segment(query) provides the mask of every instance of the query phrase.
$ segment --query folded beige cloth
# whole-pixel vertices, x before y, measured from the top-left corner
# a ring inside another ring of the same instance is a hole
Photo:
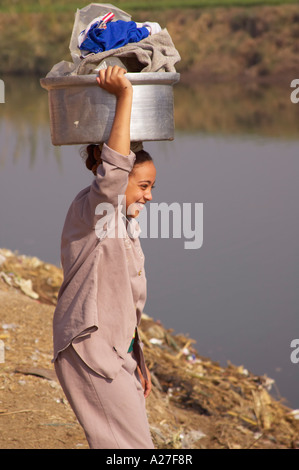
[[[81,61],[74,72],[71,74],[85,75],[89,74],[102,61],[110,57],[118,57],[124,65],[128,72],[176,72],[175,64],[181,60],[180,55],[176,49],[170,36],[166,28],[161,31],[144,39],[136,43],[130,43],[120,48],[110,50],[95,54],[91,54]]]

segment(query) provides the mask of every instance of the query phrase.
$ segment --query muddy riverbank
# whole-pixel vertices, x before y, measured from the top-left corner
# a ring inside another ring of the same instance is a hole
[[[286,407],[282,401],[274,400],[269,392],[274,382],[266,376],[260,377],[247,370],[245,365],[221,367],[217,363],[199,354],[192,339],[165,329],[161,323],[144,314],[142,319],[141,330],[147,362],[152,375],[153,389],[147,401],[147,410],[153,438],[157,449],[285,449],[298,448],[299,422],[297,412]],[[2,249],[0,253],[1,258],[0,275],[0,338],[5,356],[0,369],[0,387],[1,391],[0,412],[0,449],[84,449],[88,447],[83,433],[70,408],[57,381],[51,360],[52,354],[52,318],[62,274],[60,269],[37,258],[24,256]]]

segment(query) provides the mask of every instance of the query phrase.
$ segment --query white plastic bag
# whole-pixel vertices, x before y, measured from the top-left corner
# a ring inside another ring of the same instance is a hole
[[[93,19],[97,17],[102,16],[110,12],[115,14],[114,21],[120,20],[127,21],[131,21],[131,16],[122,10],[110,4],[104,4],[92,3],[87,6],[81,9],[77,9],[75,16],[75,20],[69,47],[74,64],[77,65],[80,60],[81,51],[78,48],[78,37],[81,32],[86,29],[89,24]]]

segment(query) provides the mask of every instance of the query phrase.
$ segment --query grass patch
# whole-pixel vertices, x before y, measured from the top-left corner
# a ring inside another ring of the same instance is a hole
[[[290,0],[286,1],[282,0],[188,0],[184,1],[180,0],[142,0],[138,1],[118,0],[114,0],[113,5],[121,9],[130,13],[143,10],[149,11],[156,10],[156,11],[163,10],[180,8],[184,9],[189,8],[234,7],[243,7],[283,5],[290,4],[296,4],[299,0]],[[63,2],[56,0],[52,1],[48,0],[37,0],[39,1],[30,0],[26,1],[22,0],[1,0],[0,12],[15,13],[36,13],[41,12],[46,13],[50,12],[59,13],[72,11],[74,13],[78,7],[80,9],[93,2],[88,2],[65,0]]]

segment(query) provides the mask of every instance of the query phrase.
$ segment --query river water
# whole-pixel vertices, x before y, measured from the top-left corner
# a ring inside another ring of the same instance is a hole
[[[243,89],[236,86],[202,86],[195,89],[178,86],[175,90],[176,135],[174,142],[145,142],[145,147],[153,156],[157,169],[157,179],[153,203],[188,205],[193,215],[192,227],[202,241],[196,249],[187,249],[185,243],[190,237],[187,232],[178,238],[155,238],[145,237],[141,240],[146,259],[148,294],[145,312],[166,327],[195,339],[198,352],[225,366],[228,361],[244,367],[257,375],[266,375],[276,381],[272,391],[275,397],[284,397],[288,406],[299,409],[299,364],[291,361],[291,340],[299,338],[298,306],[299,302],[299,219],[298,215],[299,185],[299,105],[290,102],[290,89],[260,88]],[[0,137],[1,141],[0,172],[1,189],[0,208],[1,213],[0,246],[59,265],[60,234],[68,207],[75,195],[91,182],[91,174],[85,168],[79,154],[80,146],[53,147],[50,140],[47,94],[39,85],[38,77],[5,77],[5,103],[0,105]],[[203,219],[195,217],[195,207],[203,209]]]

